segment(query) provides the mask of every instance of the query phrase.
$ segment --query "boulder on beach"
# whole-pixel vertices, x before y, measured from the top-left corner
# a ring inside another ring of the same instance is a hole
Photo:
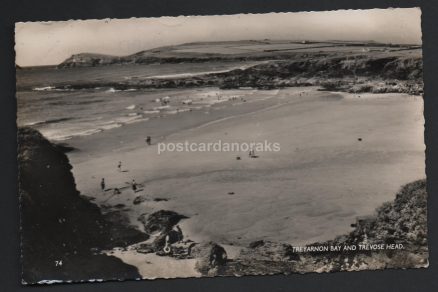
[[[213,242],[205,242],[194,246],[191,250],[191,256],[198,259],[197,260],[195,267],[198,271],[206,275],[212,276],[216,275],[218,271],[218,267],[225,265],[227,261],[227,253],[223,247]]]
[[[157,236],[158,237],[154,240],[153,244],[157,250],[164,248],[166,244],[166,237],[167,239],[167,244],[171,244],[182,241],[183,239],[183,235],[182,231],[177,224],[172,230],[166,231]]]
[[[165,202],[169,200],[166,198],[154,198],[153,201],[156,202],[160,202],[162,201]]]
[[[136,205],[137,205],[148,200],[147,199],[145,196],[138,196],[133,200],[133,204]]]

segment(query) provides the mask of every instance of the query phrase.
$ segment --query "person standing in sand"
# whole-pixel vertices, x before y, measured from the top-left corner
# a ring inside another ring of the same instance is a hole
[[[101,187],[102,191],[105,191],[105,179],[103,178],[102,177],[101,181],[100,185],[101,183]]]
[[[146,141],[146,142],[150,147],[151,143],[151,137],[149,136],[147,136]]]
[[[134,179],[132,181],[132,189],[135,193],[137,190],[137,185]]]
[[[117,167],[119,172],[121,172],[122,171],[121,166],[122,168],[122,163],[120,160]]]
[[[249,157],[252,158],[253,158],[255,154],[253,149],[250,149],[249,153]]]

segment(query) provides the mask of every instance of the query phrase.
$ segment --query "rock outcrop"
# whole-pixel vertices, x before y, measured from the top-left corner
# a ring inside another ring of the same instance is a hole
[[[219,269],[226,264],[227,260],[227,255],[225,249],[221,246],[213,242],[206,242],[194,246],[191,250],[191,256],[198,259],[197,260],[195,267],[197,270],[205,275],[213,276],[219,274]]]
[[[145,214],[139,217],[139,221],[144,224],[145,231],[149,234],[156,232],[165,232],[171,230],[173,226],[177,224],[181,220],[187,218],[186,216],[177,213],[173,211],[164,210],[160,210],[149,215]]]
[[[143,244],[139,246],[138,251],[144,253],[148,253],[155,252],[161,255],[173,255],[171,245],[182,241],[184,236],[182,231],[177,224],[183,219],[189,218],[173,211],[164,210],[160,210],[151,214],[143,214],[137,219],[144,224],[144,229],[147,234],[155,236],[154,240],[148,244]],[[164,250],[166,246],[166,252]],[[186,253],[188,253],[187,249]]]
[[[22,246],[23,282],[30,284],[45,280],[81,281],[91,279],[140,278],[137,269],[124,263],[116,258],[101,254],[102,249],[110,249],[114,247],[121,247],[147,239],[147,235],[102,215],[98,207],[80,195],[76,188],[68,159],[61,148],[52,144],[37,131],[29,128],[18,128],[18,139],[19,191],[21,207],[21,230]]]
[[[208,276],[212,276],[220,274],[220,269],[227,263],[227,253],[223,247],[213,242],[205,242],[197,243],[190,240],[184,240],[184,235],[178,224],[183,219],[188,218],[173,211],[161,210],[148,215],[144,214],[140,216],[139,221],[143,223],[146,232],[156,238],[150,243],[146,243],[140,244],[136,247],[136,251],[142,253],[154,253],[160,256],[168,256],[179,259],[196,259],[195,268],[204,275]]]

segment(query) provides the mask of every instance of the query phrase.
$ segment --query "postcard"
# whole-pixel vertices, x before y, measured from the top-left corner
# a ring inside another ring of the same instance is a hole
[[[420,8],[392,8],[363,10],[88,20],[16,23],[15,31],[19,182],[21,220],[22,284],[170,278],[261,275],[428,267],[427,216],[423,100],[423,69]]]

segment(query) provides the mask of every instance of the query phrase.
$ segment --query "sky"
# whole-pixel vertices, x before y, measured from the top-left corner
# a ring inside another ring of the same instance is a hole
[[[16,63],[21,66],[34,66],[59,64],[73,54],[87,52],[122,56],[162,46],[175,45],[189,42],[261,39],[284,40],[373,40],[378,42],[395,43],[421,44],[421,10],[417,8],[398,8],[394,9],[346,10],[319,12],[245,14],[210,16],[190,16],[151,18],[58,21],[54,22],[37,22],[15,23]]]

